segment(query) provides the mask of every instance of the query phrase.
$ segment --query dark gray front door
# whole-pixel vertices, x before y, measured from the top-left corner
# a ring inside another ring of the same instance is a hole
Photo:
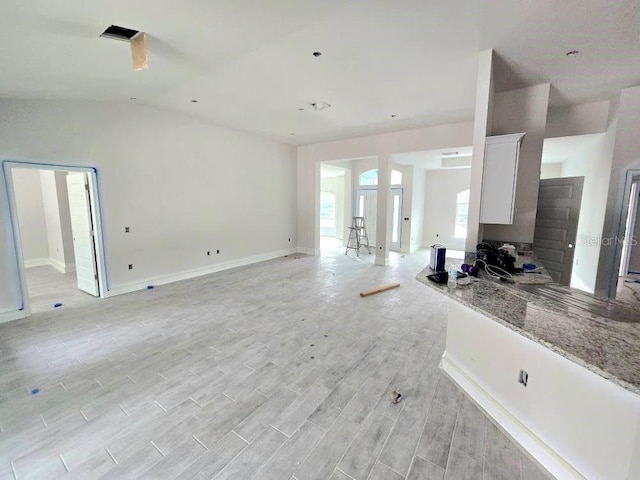
[[[554,280],[562,285],[569,285],[571,278],[572,267],[576,240],[584,177],[569,177],[540,180],[533,249],[536,256]]]

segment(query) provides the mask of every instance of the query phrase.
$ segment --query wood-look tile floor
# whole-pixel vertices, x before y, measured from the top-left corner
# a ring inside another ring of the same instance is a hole
[[[79,305],[97,301],[98,299],[82,291],[77,288],[77,280],[75,272],[65,273],[61,273],[51,266],[39,266],[25,269],[32,314],[33,313],[46,312],[54,309],[56,304],[61,303],[64,308],[73,305]]]
[[[406,256],[392,255],[389,268],[372,266],[372,256],[345,256],[340,249],[334,255],[319,257],[293,256],[104,300],[62,306],[19,321],[0,325],[0,478],[87,479],[109,478],[190,479],[410,479],[540,479],[547,478],[438,371],[438,362],[444,348],[446,327],[444,306],[437,294],[413,279],[429,260],[425,251]],[[361,299],[358,292],[397,280],[401,288]],[[404,394],[401,403],[392,404],[388,396],[393,388]]]

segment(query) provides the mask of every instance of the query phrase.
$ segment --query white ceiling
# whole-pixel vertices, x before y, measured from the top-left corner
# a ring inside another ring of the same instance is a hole
[[[135,96],[136,102],[184,113],[293,144],[300,144],[472,119],[478,51],[493,47],[499,56],[497,87],[501,90],[548,81],[552,82],[552,105],[610,99],[620,88],[640,83],[640,3],[636,0],[393,0],[186,0],[178,3],[167,0],[111,0],[107,2],[33,0],[4,2],[0,19],[0,93],[1,97],[126,101]],[[149,70],[133,72],[128,44],[98,37],[111,23],[148,32]],[[308,104],[324,100],[333,106],[320,112],[310,111]],[[569,59],[565,52],[576,49],[582,53]],[[323,52],[321,57],[311,56],[314,51]]]

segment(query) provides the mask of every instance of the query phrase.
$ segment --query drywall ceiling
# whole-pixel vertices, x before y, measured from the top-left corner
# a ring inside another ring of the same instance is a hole
[[[346,171],[344,168],[334,166],[326,163],[321,163],[321,178],[332,178],[345,175]]]
[[[187,114],[296,145],[472,119],[473,113],[478,52],[492,47],[499,56],[497,86],[501,90],[548,81],[553,82],[551,105],[563,105],[611,98],[621,88],[640,83],[639,1],[635,0],[538,0],[531,2],[508,0],[453,0],[447,1],[403,0],[350,0],[342,3],[323,0],[186,0],[178,3],[165,0],[112,0],[104,2],[32,0],[28,2],[4,2],[0,19],[1,97],[106,101],[132,101]],[[148,33],[149,70],[133,72],[128,44],[98,37],[111,23]],[[322,111],[311,111],[309,102],[326,101],[332,106]],[[580,50],[576,57],[565,57],[566,51]]]

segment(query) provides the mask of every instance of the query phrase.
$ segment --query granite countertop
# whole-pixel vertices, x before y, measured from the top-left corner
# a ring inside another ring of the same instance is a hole
[[[555,284],[545,273],[539,274],[530,273],[513,276],[517,283],[502,282],[492,278],[482,271],[479,278],[468,277],[471,283],[451,289],[446,284],[437,284],[427,279],[432,270],[428,266],[416,276],[418,281],[456,301],[481,313],[486,316],[632,392],[640,395],[640,316],[637,312],[638,306],[616,301],[600,299],[584,292]]]

